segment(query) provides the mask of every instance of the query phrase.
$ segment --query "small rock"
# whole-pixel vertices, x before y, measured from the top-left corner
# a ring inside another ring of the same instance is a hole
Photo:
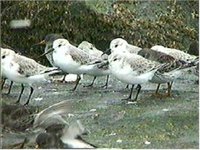
[[[164,108],[166,109],[163,109],[161,110],[166,112],[170,110],[168,109]]]
[[[33,100],[38,101],[40,101],[44,99],[42,97],[38,97]]]
[[[144,145],[148,145],[152,143],[148,141],[147,141],[143,142],[146,144]]]
[[[91,109],[90,112],[95,112],[97,110],[95,109]]]
[[[68,113],[68,117],[73,117],[75,115],[73,114]]]
[[[115,133],[113,133],[113,132],[109,134],[109,136],[113,136],[117,134]]]
[[[137,104],[137,102],[136,101],[132,102],[134,101],[128,101],[127,105],[128,104]]]
[[[122,143],[122,141],[123,140],[119,139],[115,142],[120,143]]]

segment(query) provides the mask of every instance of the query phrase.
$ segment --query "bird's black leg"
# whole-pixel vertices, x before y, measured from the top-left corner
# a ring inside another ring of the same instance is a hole
[[[170,82],[167,83],[168,87],[168,91],[167,96],[169,96],[170,98],[171,94],[171,90],[173,82],[173,80],[170,84]]]
[[[130,88],[129,87],[129,84],[127,84],[125,88],[126,89]]]
[[[128,97],[129,98],[121,99],[124,100],[131,101],[132,94],[134,86],[135,85],[132,85],[130,93]]]
[[[155,94],[159,94],[158,93],[160,86],[160,82],[157,86],[157,88]]]
[[[60,81],[64,83],[65,83],[65,79],[68,74],[65,74],[62,80]]]
[[[77,75],[77,79],[75,87],[71,90],[74,91],[75,91],[79,83],[79,82],[81,79],[80,75]]]
[[[105,86],[104,84],[102,87],[107,89],[108,85],[109,75],[107,75],[106,80]]]
[[[137,101],[138,96],[141,90],[141,85],[139,83],[136,88],[137,89],[137,93],[135,99],[132,101]]]
[[[30,92],[27,102],[23,105],[28,105],[29,102],[31,97],[34,90],[33,87],[30,87]]]
[[[13,81],[11,81],[8,92],[6,93],[9,94],[10,94],[13,83]]]
[[[92,87],[94,83],[95,79],[96,81],[96,76],[94,76],[92,83],[88,85],[83,86],[86,87]]]
[[[21,85],[21,91],[17,101],[15,102],[18,103],[19,103],[21,98],[21,96],[23,93],[24,89],[24,85],[22,83]]]

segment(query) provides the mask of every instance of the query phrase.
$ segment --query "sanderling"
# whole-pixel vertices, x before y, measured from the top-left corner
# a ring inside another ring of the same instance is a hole
[[[125,83],[133,85],[132,86],[131,91],[129,97],[125,99],[128,100],[129,100],[136,101],[139,93],[141,89],[141,84],[149,82],[151,80],[155,73],[161,66],[159,63],[148,60],[144,58],[143,57],[133,53],[132,54],[127,51],[124,51],[124,53],[114,53],[116,52],[111,53],[108,58],[109,64],[109,68],[111,72],[111,74],[121,81]],[[138,89],[137,92],[135,99],[133,100],[131,98],[134,85],[134,84],[138,84],[137,89]]]
[[[83,50],[83,51],[87,52],[91,55],[93,55],[97,57],[101,56],[103,53],[103,52],[99,50],[91,43],[87,41],[82,41],[78,46],[78,48]]]
[[[95,148],[95,146],[83,140],[80,136],[86,133],[87,133],[87,131],[84,127],[79,120],[76,121],[68,125],[67,121],[62,117],[71,111],[71,105],[72,107],[71,101],[61,101],[43,110],[37,114],[35,116],[33,125],[33,129],[43,129],[45,130],[39,133],[36,138],[36,142],[39,148]]]
[[[199,56],[199,42],[197,41],[192,41],[187,52],[192,55]]]
[[[110,43],[110,46],[108,50],[104,51],[103,55],[104,54],[107,53],[109,51],[112,53],[123,53],[124,51],[128,51],[127,52],[136,54],[143,48],[140,48],[140,47],[129,44],[127,41],[121,38],[115,38],[117,39],[113,39]],[[130,86],[128,85],[125,87],[127,88]],[[133,89],[133,86],[132,87]]]
[[[168,89],[167,96],[170,96],[171,94],[171,89],[173,81],[181,76],[187,70],[196,65],[194,64],[196,63],[189,63],[182,60],[178,60],[173,57],[172,56],[162,52],[151,49],[144,48],[138,52],[138,55],[140,55],[147,59],[158,62],[162,64],[166,64],[163,67],[159,68],[155,75],[152,79],[151,82],[155,83],[159,83],[158,84],[156,91],[156,94],[158,94],[158,91],[161,83],[167,83],[168,85]]]
[[[150,48],[156,51],[159,51],[172,56],[173,57],[178,60],[191,61],[195,61],[193,60],[197,59],[197,56],[191,55],[186,53],[182,51],[177,49],[169,48],[159,45],[156,45]]]
[[[47,53],[53,51],[53,58],[55,65],[61,69],[65,72],[76,74],[77,74],[79,78],[78,79],[75,86],[72,90],[74,91],[76,88],[81,78],[80,79],[80,74],[85,74],[93,76],[100,76],[109,75],[110,71],[107,69],[104,70],[104,68],[102,69],[97,66],[101,63],[102,63],[102,59],[100,58],[95,57],[74,46],[70,44],[68,40],[64,39],[58,39],[53,42],[53,48],[48,51]],[[42,54],[45,55],[46,53]]]
[[[117,38],[113,40],[112,40],[110,44],[110,47],[111,53],[116,52],[114,53],[119,52],[120,54],[122,50],[125,50],[131,53],[133,53],[137,54],[142,48],[129,44],[127,41],[121,38]]]
[[[62,35],[58,34],[49,34],[47,35],[46,35],[44,40],[43,40],[37,44],[35,45],[46,44],[45,48],[44,52],[45,51],[46,54],[47,50],[53,47],[53,42],[58,39],[63,39],[64,37]],[[73,74],[67,74],[69,73],[65,74],[62,80],[60,81],[65,82],[71,82],[76,81],[77,77],[77,75]],[[51,53],[47,53],[46,56],[46,57],[51,65],[54,67],[55,67],[53,60],[53,52],[49,52]]]
[[[89,55],[92,55],[96,57],[100,57],[105,60],[107,60],[108,56],[109,55],[105,54],[103,56],[103,52],[99,50],[92,44],[87,41],[83,41],[78,45],[78,49],[79,48],[81,49],[87,53],[89,53]],[[108,84],[109,75],[107,75],[107,77],[105,85],[101,86],[107,88]],[[86,86],[93,86],[95,79],[96,81],[96,76],[94,76],[94,78],[91,84],[90,84]]]
[[[5,83],[6,79],[6,77],[2,69],[1,70],[1,90],[3,90],[3,87]],[[1,51],[4,51],[5,54],[12,54],[10,53],[14,54],[16,52],[12,50],[7,48],[1,48]],[[13,83],[13,81],[11,81],[9,87],[7,94],[10,94]]]
[[[45,51],[46,53],[49,48],[52,48],[53,44],[53,43],[56,39],[60,39],[64,38],[62,35],[58,34],[49,34],[45,36],[45,39],[38,43],[38,45],[41,44],[46,44],[44,52]],[[53,52],[46,54],[46,57],[51,65],[54,66],[53,59],[53,55],[52,57]]]
[[[17,102],[18,103],[20,102],[21,96],[24,90],[24,84],[28,84],[30,87],[30,93],[27,102],[24,104],[26,105],[28,104],[32,94],[34,90],[32,86],[33,84],[37,83],[44,82],[48,81],[48,76],[57,73],[61,71],[54,67],[48,68],[50,67],[46,67],[38,63],[32,59],[26,57],[15,53],[7,53],[5,50],[1,49],[1,63],[2,71],[6,77],[7,78],[12,81],[16,82],[21,83],[22,90],[21,91],[18,99]]]
[[[95,148],[97,147],[92,144],[87,142],[88,141],[83,140],[81,136],[87,133],[79,120],[78,120],[68,125],[63,126],[62,124],[53,124],[46,128],[46,132],[43,132],[37,135],[36,140],[36,148],[49,148],[72,149],[77,148],[75,149],[83,148],[87,148],[87,149],[91,148]]]
[[[71,112],[72,106],[72,105],[71,101],[69,101],[65,100],[54,104],[34,115],[33,129],[34,128],[45,128],[52,124],[59,123],[57,122],[64,124],[68,124],[64,119],[62,116],[63,114],[67,114]]]

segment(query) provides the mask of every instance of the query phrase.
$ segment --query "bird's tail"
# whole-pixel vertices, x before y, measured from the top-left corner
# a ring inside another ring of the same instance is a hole
[[[62,73],[64,72],[58,68],[54,67],[50,67],[48,68],[42,72],[42,74],[46,74],[50,76],[55,75]]]

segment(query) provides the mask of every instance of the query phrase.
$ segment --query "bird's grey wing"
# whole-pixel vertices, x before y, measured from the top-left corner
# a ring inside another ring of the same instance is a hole
[[[159,67],[159,63],[152,61],[146,59],[141,56],[138,55],[138,56],[133,59],[131,57],[127,58],[127,61],[130,65],[133,70],[133,71],[137,71],[138,73],[139,74],[140,74],[151,71],[158,68]]]
[[[42,126],[44,124],[48,124],[50,125],[52,120],[54,119],[55,121],[55,119],[62,123],[66,123],[61,116],[61,114],[66,114],[70,112],[71,110],[71,101],[67,101],[65,100],[50,106],[47,108],[39,112],[36,116],[34,120],[33,126],[35,127],[40,126]]]
[[[177,70],[190,68],[193,67],[197,66],[198,65],[194,62],[188,62],[181,60],[175,60],[168,63],[165,63],[165,64],[157,70],[161,73],[165,73]]]
[[[80,63],[81,64],[85,64],[89,62],[90,60],[89,54],[88,54],[85,52],[79,49],[74,46],[70,46],[68,51],[69,51],[73,60]]]
[[[16,54],[14,60],[14,62],[18,63],[19,67],[19,70],[18,71],[21,75],[29,77],[30,76],[38,74],[44,69],[46,68],[45,66],[38,64],[35,60],[28,58],[27,57]]]
[[[77,121],[73,123],[68,127],[66,126],[63,131],[63,136],[61,138],[62,142],[69,148],[94,148],[97,146],[93,146],[95,145],[89,143],[81,138],[81,134],[82,136],[85,132],[85,129],[79,120],[77,120]]]
[[[128,52],[137,54],[142,48],[129,44],[126,46],[126,50],[128,50]]]
[[[67,126],[64,128],[63,133],[63,138],[66,137],[72,139],[76,138],[76,137],[81,135],[85,133],[86,133],[86,131],[84,127],[80,121],[78,120],[76,120],[76,121],[70,124],[69,127]]]
[[[78,62],[82,65],[88,64],[88,65],[96,63],[102,60],[101,58],[96,57],[92,55],[90,55],[86,52],[84,52],[84,51],[71,46],[69,49],[72,59]]]
[[[142,55],[141,56],[152,61],[155,61],[161,63],[167,63],[175,60],[175,58],[162,52],[156,51],[152,49],[149,49],[145,48],[141,50],[138,52],[138,55]]]

